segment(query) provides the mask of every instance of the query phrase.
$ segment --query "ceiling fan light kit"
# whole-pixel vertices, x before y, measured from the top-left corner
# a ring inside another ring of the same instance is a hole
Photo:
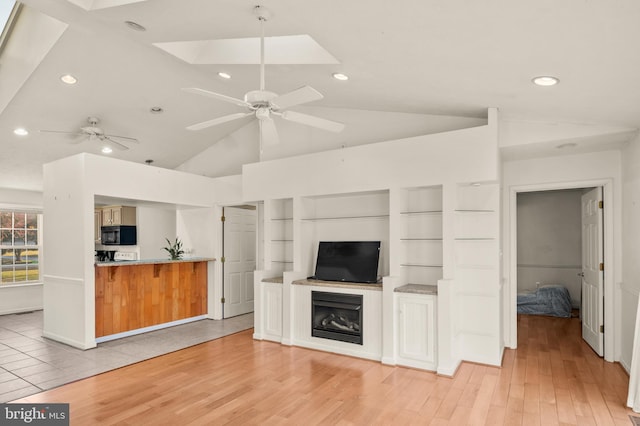
[[[187,129],[195,131],[253,115],[259,121],[260,135],[260,150],[264,146],[278,144],[278,136],[273,117],[274,115],[286,120],[333,132],[339,132],[343,130],[345,124],[318,117],[286,110],[291,107],[319,100],[324,97],[321,93],[309,86],[304,86],[282,95],[265,90],[264,32],[264,22],[271,18],[271,13],[262,6],[254,6],[253,13],[257,16],[261,26],[260,49],[260,89],[249,91],[240,99],[198,88],[183,88],[187,92],[216,99],[242,107],[246,108],[248,112],[231,114],[188,126]]]
[[[52,133],[73,135],[79,137],[71,143],[77,144],[85,140],[92,141],[97,141],[108,145],[109,149],[114,148],[121,150],[127,150],[130,148],[124,143],[140,143],[136,138],[114,135],[104,133],[103,129],[97,127],[99,120],[97,117],[89,116],[87,119],[89,126],[81,127],[78,132],[68,131],[46,130],[39,130],[43,133]],[[108,153],[102,147],[102,153]]]

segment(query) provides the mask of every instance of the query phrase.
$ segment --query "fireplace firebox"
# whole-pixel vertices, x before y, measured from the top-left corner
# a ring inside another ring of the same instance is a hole
[[[363,300],[362,295],[358,295],[312,291],[312,308],[311,312],[312,318],[312,336],[363,345],[362,330],[363,308],[362,310]]]

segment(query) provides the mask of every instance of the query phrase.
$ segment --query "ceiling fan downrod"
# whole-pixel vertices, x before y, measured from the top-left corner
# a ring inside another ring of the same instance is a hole
[[[265,91],[265,71],[264,48],[264,23],[270,18],[270,14],[268,10],[262,6],[258,5],[254,7],[254,13],[258,18],[260,22],[261,31],[260,40],[260,91]]]

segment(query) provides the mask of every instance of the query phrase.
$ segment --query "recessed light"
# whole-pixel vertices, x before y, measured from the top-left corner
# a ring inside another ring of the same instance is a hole
[[[60,79],[63,82],[67,84],[72,85],[77,83],[77,80],[73,75],[67,74],[64,75],[60,77]]]
[[[154,114],[159,114],[163,112],[163,108],[161,107],[155,106],[157,107],[152,107],[150,108],[150,112]]]
[[[533,83],[539,86],[553,86],[559,83],[559,79],[555,77],[551,76],[539,76],[532,79]]]
[[[14,130],[14,134],[18,135],[19,136],[25,136],[29,134],[29,132],[24,128],[17,128],[15,129]]]
[[[577,144],[575,143],[562,143],[564,144],[557,145],[556,148],[559,149],[573,148],[577,146]]]
[[[125,21],[124,23],[131,29],[137,31],[146,31],[146,28],[143,26],[133,21]]]
[[[106,146],[101,149],[101,151],[102,153],[107,154],[112,153],[113,150],[110,147]]]
[[[349,78],[346,74],[340,73],[334,73],[332,74],[333,78],[334,78],[341,81],[345,81],[349,79]]]
[[[218,72],[217,75],[222,78],[225,79],[231,79],[231,75],[229,73],[223,72]]]

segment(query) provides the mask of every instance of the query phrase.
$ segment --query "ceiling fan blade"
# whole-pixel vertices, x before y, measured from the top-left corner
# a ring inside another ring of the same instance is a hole
[[[69,142],[72,144],[79,144],[83,142],[87,139],[88,135],[84,133],[77,133],[72,141]]]
[[[234,104],[240,106],[247,107],[251,107],[251,104],[243,100],[235,98],[221,94],[197,88],[184,88],[181,90],[191,93],[213,98]]]
[[[280,115],[283,119],[318,128],[320,129],[338,133],[344,129],[345,125],[341,123],[293,111],[285,111]]]
[[[220,117],[210,120],[192,125],[185,129],[193,131],[199,130],[234,120],[244,118],[255,113],[251,111],[246,113],[236,113]]]
[[[130,148],[125,145],[121,143],[114,140],[107,136],[102,136],[104,137],[98,138],[102,141],[108,141],[108,143],[117,149],[122,150],[127,150]]]
[[[84,141],[87,134],[83,132],[58,131],[54,130],[39,130],[40,133],[52,133],[70,136],[70,137],[74,138],[68,143],[73,144],[78,144]]]
[[[80,143],[82,140],[85,135],[86,137],[86,133],[82,132],[59,131],[53,130],[39,130],[40,133],[53,133],[57,134],[66,135],[73,137],[74,139],[71,143],[75,144],[76,143]]]
[[[322,99],[324,97],[321,93],[309,86],[305,86],[279,96],[271,100],[270,104],[277,110],[282,110],[293,106],[302,104]]]
[[[271,146],[279,144],[279,138],[275,124],[274,120],[268,116],[268,118],[259,119],[260,135],[261,149],[265,146]]]
[[[128,137],[116,135],[110,135],[112,134],[106,135],[105,133],[104,137],[109,138],[114,138],[126,140],[128,142],[134,143],[138,143],[139,145],[139,140],[135,138]]]
[[[61,134],[76,135],[80,135],[83,133],[69,131],[65,131],[47,130],[39,130],[40,133],[56,133]]]

